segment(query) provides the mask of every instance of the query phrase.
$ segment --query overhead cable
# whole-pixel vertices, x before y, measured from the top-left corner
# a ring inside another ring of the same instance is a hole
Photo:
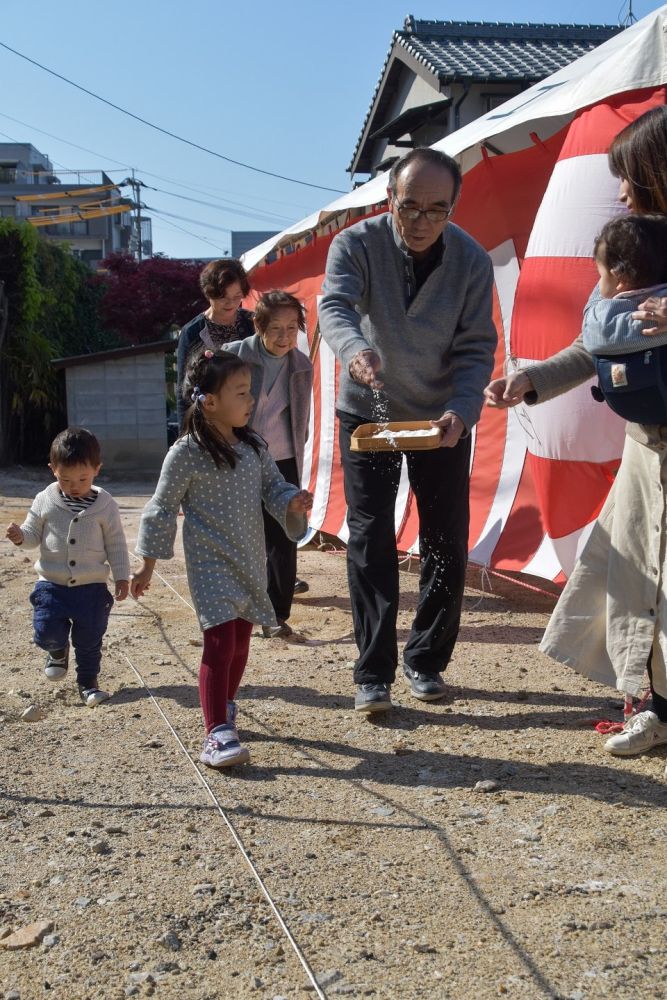
[[[109,161],[120,165],[119,169],[106,169],[107,174],[120,172],[120,167],[130,170],[134,169],[138,172],[195,192],[215,196],[219,192],[214,188],[195,187],[178,180],[151,172],[136,164],[132,165],[124,163],[106,155],[82,146],[33,125],[14,118],[1,111],[0,116],[24,127],[31,129],[57,141]],[[256,200],[296,208],[303,214],[307,214],[308,208],[302,205],[277,199],[267,198],[253,192],[253,196]],[[226,195],[236,195],[235,191],[227,191]],[[39,172],[30,172],[34,174]]]
[[[257,167],[230,157],[181,136],[169,130],[157,125],[95,93],[4,43],[0,41],[0,46],[22,59],[116,110],[158,132],[224,161],[260,174],[303,186],[320,190],[342,194],[347,193],[342,190],[294,178]]]

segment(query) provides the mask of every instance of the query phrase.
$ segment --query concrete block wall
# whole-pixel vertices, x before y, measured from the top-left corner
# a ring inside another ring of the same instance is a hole
[[[100,439],[105,472],[146,472],[159,471],[167,450],[165,352],[159,352],[66,368],[68,424],[86,427]]]

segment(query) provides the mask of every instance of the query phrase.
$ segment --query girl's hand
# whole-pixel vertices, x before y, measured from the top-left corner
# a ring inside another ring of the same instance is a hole
[[[22,544],[24,540],[24,535],[19,525],[13,522],[7,527],[6,533],[6,537],[14,544],[18,546]]]
[[[130,586],[130,594],[134,599],[138,599],[150,588],[150,584],[156,560],[152,559],[144,559],[140,570],[136,573],[131,575]]]
[[[637,311],[632,313],[632,318],[649,322],[653,322],[653,326],[642,330],[643,335],[650,336],[660,333],[667,333],[667,297],[650,297],[643,301],[639,306]]]
[[[129,591],[129,582],[126,580],[119,580],[115,582],[115,599],[118,601],[122,601],[126,599],[128,595]]]
[[[313,503],[313,497],[308,491],[302,490],[289,501],[287,509],[292,513],[304,513],[312,509]]]

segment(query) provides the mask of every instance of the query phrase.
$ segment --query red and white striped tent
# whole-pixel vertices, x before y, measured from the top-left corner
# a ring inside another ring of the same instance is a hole
[[[495,319],[499,335],[495,373],[501,373],[508,359],[542,360],[571,343],[579,333],[582,308],[597,278],[592,256],[593,238],[607,219],[619,211],[618,182],[609,173],[606,154],[610,141],[626,124],[667,98],[667,5],[558,72],[435,145],[458,158],[465,176],[456,221],[489,251],[495,267]],[[554,580],[569,573],[606,496],[621,455],[624,425],[608,408],[593,401],[587,384],[545,405],[502,412],[486,409],[474,433],[471,485],[470,559],[481,565],[524,572]],[[338,368],[329,346],[317,339],[317,306],[328,248],[335,233],[365,216],[386,210],[386,173],[337,200],[244,256],[255,292],[281,287],[294,293],[308,309],[308,344],[314,356],[315,374],[311,427],[303,480],[315,495],[310,527],[347,539],[346,511],[334,413]],[[400,551],[418,551],[418,524],[415,506],[404,474],[396,509],[396,535]]]

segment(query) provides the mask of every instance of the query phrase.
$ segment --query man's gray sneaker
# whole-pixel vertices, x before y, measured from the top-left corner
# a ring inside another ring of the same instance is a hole
[[[238,764],[247,763],[250,758],[249,751],[240,744],[235,727],[230,724],[223,724],[212,730],[205,739],[200,757],[201,762],[212,768],[222,768]]]
[[[385,683],[374,683],[359,684],[355,698],[355,710],[363,713],[370,714],[388,711],[392,706],[390,691],[390,685]]]
[[[415,671],[404,663],[403,671],[409,683],[412,694],[418,699],[424,701],[433,701],[442,699],[447,693],[447,689],[442,677],[439,673],[431,673]]]
[[[44,672],[47,679],[51,681],[56,681],[62,679],[66,675],[68,668],[69,642],[64,649],[49,652],[45,661]]]

